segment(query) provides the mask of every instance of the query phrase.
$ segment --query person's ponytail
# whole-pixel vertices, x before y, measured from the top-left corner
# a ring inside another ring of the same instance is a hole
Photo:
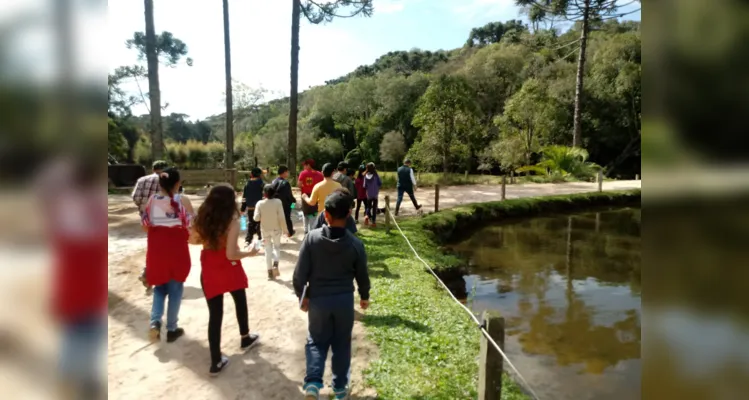
[[[159,184],[162,189],[166,192],[170,200],[170,204],[172,207],[175,213],[179,213],[180,206],[174,198],[174,193],[172,192],[177,183],[180,181],[180,177],[179,173],[177,169],[172,167],[168,167],[159,174]]]

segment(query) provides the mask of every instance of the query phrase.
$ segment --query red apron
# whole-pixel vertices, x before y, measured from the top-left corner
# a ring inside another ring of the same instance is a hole
[[[189,233],[187,228],[181,227],[150,226],[148,230],[147,243],[146,266],[146,278],[149,285],[158,286],[168,283],[172,279],[178,282],[185,282],[190,271],[191,263],[188,244]]]
[[[206,298],[209,299],[225,293],[248,288],[248,279],[243,268],[240,260],[232,261],[226,257],[226,248],[217,250],[203,249],[201,253],[201,264],[202,268],[201,279],[204,293]]]

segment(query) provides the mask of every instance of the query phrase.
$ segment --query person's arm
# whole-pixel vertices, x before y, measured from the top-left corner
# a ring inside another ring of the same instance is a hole
[[[288,236],[289,234],[288,229],[285,218],[285,214],[282,206],[277,206],[275,211],[277,222],[282,228],[282,232],[283,234]]]
[[[415,188],[417,184],[413,169],[411,167],[410,172],[410,174],[411,180],[413,184],[414,188]]]
[[[249,195],[249,183],[244,187],[243,192],[243,196],[242,198],[240,211],[243,213],[246,211],[247,207],[247,199]]]
[[[145,206],[141,215],[141,225],[142,229],[144,232],[148,232],[148,229],[150,225],[150,211],[151,199],[149,199]]]
[[[311,272],[312,262],[312,258],[309,241],[310,235],[306,235],[300,248],[297,261],[293,275],[292,281],[295,293],[297,298],[301,298],[304,288],[308,283]]]
[[[305,199],[305,200],[309,206],[316,206],[318,202],[319,193],[317,184],[313,189],[310,196]],[[307,195],[303,195],[304,198]]]
[[[360,304],[362,309],[366,309],[368,306],[370,291],[370,281],[367,264],[367,259],[366,252],[363,246],[359,243],[357,247],[357,258],[355,266],[356,269],[355,274],[355,278],[361,301]]]
[[[253,220],[257,222],[260,222],[261,220],[261,212],[260,210],[261,206],[261,202],[265,203],[266,202],[262,201],[256,204],[253,216]]]
[[[255,255],[259,252],[254,246],[250,252],[240,251],[238,244],[239,235],[240,229],[240,225],[238,219],[234,219],[230,224],[227,241],[226,250],[226,255],[228,259],[234,261],[251,256]]]
[[[197,232],[194,226],[192,226],[189,230],[189,234],[188,243],[193,245],[197,245],[202,244],[202,240],[200,236]]]
[[[380,177],[377,173],[377,175],[375,175],[377,183],[377,187],[378,189],[381,188],[382,184],[382,182]]]

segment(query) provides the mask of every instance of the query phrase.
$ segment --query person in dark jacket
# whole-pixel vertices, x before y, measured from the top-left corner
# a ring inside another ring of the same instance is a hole
[[[344,161],[340,161],[337,167],[337,173],[332,177],[336,182],[340,183],[342,187],[347,189],[350,193],[355,194],[356,190],[353,177],[348,172],[348,164]]]
[[[368,206],[367,201],[367,193],[364,187],[365,171],[365,167],[363,164],[359,166],[357,178],[355,180],[356,196],[356,201],[355,222],[358,223],[359,214],[360,212],[361,206],[363,203],[365,207],[364,211],[365,219],[368,214],[367,213]]]
[[[365,311],[369,305],[370,282],[365,249],[361,241],[345,229],[346,221],[350,216],[353,197],[342,192],[334,192],[326,198],[324,213],[328,226],[313,230],[306,235],[302,243],[293,277],[294,290],[300,301],[300,308],[308,313],[308,336],[305,348],[306,358],[306,374],[304,380],[305,397],[317,399],[323,386],[323,377],[328,350],[332,350],[333,389],[336,399],[347,399],[351,358],[351,346],[354,321],[354,279],[357,285],[360,298],[360,307]]]
[[[416,180],[412,169],[410,160],[406,159],[401,167],[398,168],[397,173],[397,198],[395,211],[395,215],[398,215],[400,206],[403,199],[404,192],[408,194],[416,210],[419,210],[422,206],[418,204],[414,194],[416,187]]]
[[[312,229],[317,229],[327,226],[327,221],[325,218],[325,213],[323,212],[318,215],[315,221]],[[351,214],[346,220],[346,229],[353,234],[357,234],[358,230],[356,226],[356,222]],[[341,193],[349,195],[348,190],[342,187],[335,190],[331,195],[335,193]]]
[[[288,167],[281,165],[278,170],[278,177],[271,183],[276,193],[275,198],[280,199],[283,205],[289,237],[293,237],[295,233],[292,220],[292,211],[291,206],[297,202],[293,195],[291,186],[288,181],[289,173]]]
[[[252,169],[250,179],[244,188],[240,212],[248,216],[248,227],[245,241],[248,246],[251,243],[255,234],[257,234],[258,241],[262,241],[262,236],[260,226],[260,222],[257,222],[252,218],[257,202],[263,199],[263,188],[265,184],[262,179],[262,170],[256,167]]]

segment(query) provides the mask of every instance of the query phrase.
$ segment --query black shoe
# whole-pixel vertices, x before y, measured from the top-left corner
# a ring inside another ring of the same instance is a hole
[[[268,273],[268,280],[274,280],[275,276],[273,271],[272,269],[267,271]]]
[[[185,333],[183,328],[178,328],[173,331],[167,331],[167,337],[166,342],[171,343],[175,341],[179,338],[185,334],[183,333]]]
[[[259,344],[260,335],[251,333],[247,336],[241,338],[241,346],[240,348],[242,352],[246,352],[257,345],[257,344]]]
[[[216,376],[220,374],[226,367],[229,363],[229,358],[222,354],[220,362],[216,364],[211,366],[209,373],[212,376]]]
[[[418,205],[414,208],[416,208],[416,210],[420,210],[422,207],[422,205]]]
[[[152,342],[156,342],[160,341],[161,323],[162,322],[154,322],[150,324],[149,334],[149,338]]]

